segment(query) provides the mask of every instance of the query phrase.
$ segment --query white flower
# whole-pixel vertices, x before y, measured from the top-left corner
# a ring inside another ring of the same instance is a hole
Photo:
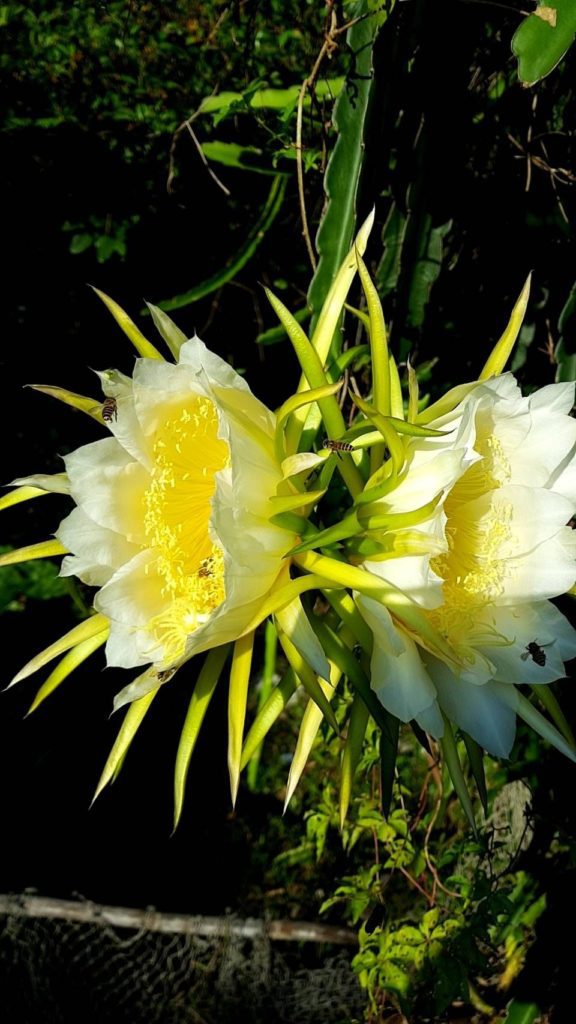
[[[419,529],[435,539],[428,553],[366,564],[371,571],[394,583],[424,607],[430,623],[450,644],[461,666],[459,670],[425,649],[425,641],[398,627],[386,609],[367,596],[356,600],[375,637],[371,683],[385,707],[404,721],[414,719],[435,736],[443,735],[442,711],[489,752],[502,756],[509,754],[515,736],[515,721],[521,699],[513,684],[547,684],[565,675],[564,662],[576,655],[576,632],[550,600],[569,591],[576,579],[576,534],[568,525],[576,508],[576,422],[569,414],[574,401],[574,384],[553,384],[524,399],[510,373],[478,384],[452,411],[426,425],[451,433],[442,438],[409,439],[409,466],[405,482],[386,499],[398,509],[402,487],[412,486],[412,510],[437,497],[437,509]]]
[[[99,588],[94,605],[111,623],[106,656],[109,665],[132,667],[150,662],[167,667],[184,658],[240,637],[283,568],[282,558],[295,541],[292,535],[268,522],[273,510],[270,501],[282,476],[274,455],[274,417],[230,367],[195,338],[182,345],[177,365],[154,359],[138,358],[132,379],[112,370],[101,375],[104,391],[111,400],[105,417],[114,436],[82,447],[64,459],[70,492],[77,506],[61,524],[56,535],[70,553],[61,570]]]

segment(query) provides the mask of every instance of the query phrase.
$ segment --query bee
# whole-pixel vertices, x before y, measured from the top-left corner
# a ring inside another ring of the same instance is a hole
[[[521,659],[524,661],[531,657],[535,664],[541,667],[544,667],[546,663],[546,654],[542,646],[549,646],[552,644],[539,645],[536,641],[532,641],[527,644],[525,651],[521,655]]]
[[[213,567],[213,559],[209,557],[201,561],[198,571],[198,576],[201,578],[208,578],[214,576]]]
[[[113,419],[117,421],[117,399],[108,397],[103,402],[101,410],[102,419],[107,423],[111,422]]]
[[[327,449],[337,454],[338,458],[342,459],[341,453],[342,451],[347,452],[352,452],[354,449],[353,445],[347,442],[343,441],[334,440],[327,438],[325,438],[322,444],[323,449]]]
[[[162,684],[169,681],[172,678],[176,671],[175,667],[165,669],[157,670],[157,678],[159,683]]]

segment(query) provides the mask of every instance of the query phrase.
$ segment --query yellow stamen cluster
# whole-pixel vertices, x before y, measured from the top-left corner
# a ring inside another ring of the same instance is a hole
[[[445,503],[444,510],[447,516],[446,533],[449,551],[431,560],[431,568],[444,580],[443,591],[444,604],[430,613],[433,624],[464,657],[469,656],[471,647],[484,644],[498,645],[509,642],[495,631],[486,617],[479,614],[503,593],[506,573],[506,562],[500,557],[503,547],[511,537],[512,506],[500,504],[477,521],[468,520],[463,512],[465,504],[499,488],[510,479],[510,468],[500,441],[492,435],[478,438],[474,449],[483,457],[468,469],[454,486]]]
[[[149,628],[156,642],[164,644],[166,662],[175,660],[184,653],[187,638],[225,599],[224,561],[222,552],[210,536],[211,505],[216,485],[216,473],[229,465],[229,448],[227,442],[217,436],[219,423],[214,403],[204,396],[191,396],[184,405],[173,407],[156,431],[152,448],[153,462],[150,484],[144,496],[144,524],[148,547],[156,553],[155,570],[162,579],[162,594],[166,599],[166,610],[151,620]]]

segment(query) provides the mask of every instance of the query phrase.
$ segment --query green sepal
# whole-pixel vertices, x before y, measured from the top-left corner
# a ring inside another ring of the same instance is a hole
[[[387,729],[381,729],[379,745],[380,751],[381,806],[384,818],[388,817],[391,807],[398,749],[400,723],[398,719],[385,709],[383,709],[387,720]]]
[[[457,796],[476,838],[478,837],[472,802],[470,797],[460,761],[451,723],[443,714],[444,722],[444,734],[440,741],[445,764],[453,784]]]
[[[477,787],[478,794],[485,814],[487,814],[488,808],[488,799],[483,756],[483,750],[475,740],[468,734],[460,729],[460,733],[465,745],[470,765]]]
[[[288,668],[284,676],[272,691],[259,711],[244,741],[240,765],[242,770],[255,754],[269,731],[286,706],[288,702],[298,688],[298,680],[292,668]]]
[[[353,781],[360,758],[369,719],[369,711],[358,692],[353,699],[346,739],[342,756],[340,780],[339,811],[340,830],[343,830],[346,819],[352,792]]]

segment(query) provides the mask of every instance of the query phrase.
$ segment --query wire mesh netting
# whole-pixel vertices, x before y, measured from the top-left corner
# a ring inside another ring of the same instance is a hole
[[[362,1017],[363,997],[350,966],[352,950],[338,951],[324,943],[283,943],[282,948],[270,936],[270,928],[261,922],[238,922],[234,917],[224,918],[211,935],[170,931],[170,922],[178,919],[178,928],[187,920],[181,915],[142,914],[138,929],[110,923],[108,908],[46,900],[40,917],[33,897],[0,897],[0,1020],[16,1024],[166,1024],[220,1024],[250,1022],[272,1024],[344,1024]],[[60,908],[89,907],[84,919],[72,919]],[[53,916],[47,904],[53,904],[59,916]],[[194,924],[202,919],[187,919]]]

